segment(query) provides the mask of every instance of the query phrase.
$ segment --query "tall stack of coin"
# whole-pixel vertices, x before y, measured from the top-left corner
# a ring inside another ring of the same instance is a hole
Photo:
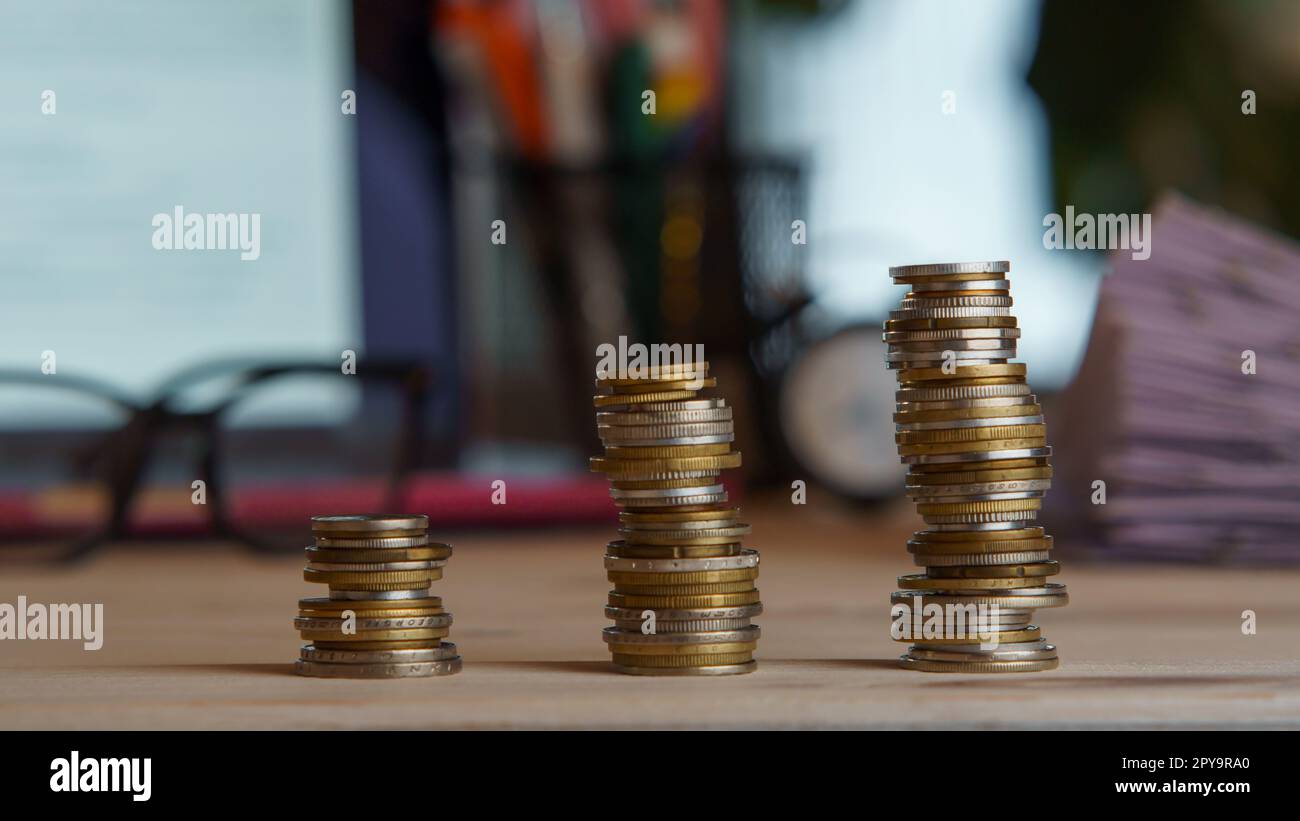
[[[761,631],[750,620],[762,611],[756,581],[760,554],[740,543],[751,527],[739,522],[739,509],[728,505],[728,495],[719,477],[722,470],[741,465],[741,453],[732,450],[734,432],[731,408],[721,398],[698,398],[699,390],[716,386],[716,379],[707,376],[707,363],[657,368],[649,378],[597,376],[597,428],[606,453],[591,460],[592,470],[608,474],[611,495],[620,509],[620,539],[609,543],[604,563],[612,586],[605,613],[616,624],[602,633],[619,672],[642,675],[722,675],[752,672],[757,667],[753,655]]]
[[[900,661],[905,668],[936,672],[1024,672],[1054,669],[1058,663],[1056,648],[1045,641],[1032,621],[1034,609],[1064,606],[1068,601],[1065,585],[1047,582],[1060,568],[1048,556],[1053,542],[1036,520],[1052,475],[1043,412],[1027,383],[1025,364],[1011,363],[1020,331],[1011,310],[1007,261],[904,266],[889,269],[894,282],[911,289],[884,325],[887,367],[898,371],[896,440],[902,461],[909,466],[906,489],[927,525],[907,543],[914,560],[925,572],[899,577],[900,589],[891,598],[897,613],[907,613],[913,627],[925,625],[927,605],[939,605],[943,623],[924,630],[904,630],[896,639],[914,642]],[[968,621],[977,613],[983,621],[973,630]]]
[[[301,599],[295,626],[307,642],[295,667],[300,675],[345,678],[393,678],[449,675],[461,671],[461,659],[454,644],[442,640],[448,635],[453,616],[443,610],[441,598],[429,594],[431,583],[442,578],[443,568],[452,552],[450,545],[429,541],[425,515],[341,515],[312,517],[315,545],[306,548],[308,563],[303,579],[329,585],[329,597]]]

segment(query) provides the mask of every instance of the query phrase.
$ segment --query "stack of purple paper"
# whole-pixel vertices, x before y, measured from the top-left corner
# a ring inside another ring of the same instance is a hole
[[[1300,245],[1179,197],[1169,197],[1156,209],[1149,260],[1134,260],[1127,251],[1116,252],[1103,288],[1085,362],[1060,411],[1064,433],[1058,452],[1073,513],[1094,526],[1104,554],[1136,558],[1269,563],[1300,561]],[[1099,503],[1096,480],[1105,481],[1104,503]]]

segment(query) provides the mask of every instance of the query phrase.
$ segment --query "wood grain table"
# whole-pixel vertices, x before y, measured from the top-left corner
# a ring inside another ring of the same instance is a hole
[[[0,567],[0,601],[103,602],[106,641],[101,651],[85,652],[76,641],[0,641],[0,728],[1087,728],[1300,728],[1300,571],[1070,562],[1068,549],[1060,550],[1071,606],[1037,614],[1045,636],[1060,647],[1062,666],[1048,673],[994,676],[922,674],[896,668],[900,647],[888,639],[888,598],[898,574],[912,571],[903,544],[916,519],[902,508],[871,516],[833,508],[760,502],[745,516],[756,526],[752,545],[762,550],[763,631],[756,674],[721,678],[638,678],[612,673],[600,634],[606,590],[601,554],[613,528],[450,534],[457,550],[436,590],[456,617],[452,633],[466,664],[460,676],[386,681],[316,680],[291,673],[300,642],[291,625],[298,597],[321,593],[301,579],[301,557],[261,559],[229,545],[197,544],[168,548],[114,545],[77,568]],[[1242,635],[1242,611],[1256,612],[1258,634]]]

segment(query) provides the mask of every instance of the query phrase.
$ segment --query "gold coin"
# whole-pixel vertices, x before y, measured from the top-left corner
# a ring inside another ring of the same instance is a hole
[[[611,488],[619,490],[640,490],[673,489],[700,487],[707,487],[716,483],[716,477],[720,471],[712,471],[709,476],[694,478],[688,478],[653,480],[611,480],[609,484]]]
[[[728,533],[721,533],[717,535],[665,535],[652,531],[637,531],[619,530],[627,545],[665,545],[698,546],[728,544],[737,542],[739,538],[736,534]]]
[[[954,579],[973,577],[987,578],[998,577],[1017,577],[1034,578],[1037,583],[1041,583],[1041,578],[1059,573],[1059,562],[1051,560],[1038,563],[988,566],[960,566],[927,568],[927,573],[930,577]]]
[[[737,451],[714,456],[677,458],[639,459],[632,460],[601,457],[591,457],[590,462],[592,471],[613,474],[633,474],[645,471],[662,472],[730,469],[741,466],[741,453]]]
[[[893,421],[898,424],[951,421],[974,419],[987,419],[1003,417],[1037,416],[1042,415],[1041,405],[1037,404],[985,407],[911,411],[897,412],[893,414]]]
[[[358,619],[375,619],[416,618],[446,614],[440,606],[436,608],[414,609],[400,609],[370,610],[355,613]],[[298,612],[300,617],[307,618],[339,618],[342,611],[318,610],[306,608],[300,608]]]
[[[1049,466],[1026,468],[1013,468],[1002,470],[987,470],[932,473],[919,473],[910,470],[906,479],[908,485],[932,485],[936,486],[977,484],[1053,478],[1053,469]]]
[[[632,571],[608,571],[607,578],[611,583],[633,585],[657,585],[706,584],[725,583],[756,579],[758,575],[758,567],[717,570],[654,572]]]
[[[615,583],[614,592],[630,596],[682,596],[719,595],[752,591],[756,588],[752,579],[735,581],[697,584],[648,584],[647,585]]]
[[[957,673],[981,673],[1036,672],[1053,670],[1059,666],[1059,659],[1031,661],[1008,661],[962,662],[918,660],[902,656],[899,663],[903,668],[926,672]]]
[[[729,453],[733,443],[726,442],[712,444],[653,446],[605,446],[605,458],[616,459],[672,458],[679,457],[711,456]]]
[[[630,524],[651,523],[663,523],[687,521],[708,521],[738,518],[740,508],[718,505],[706,510],[680,512],[663,512],[645,513],[633,511],[623,511],[618,514],[620,521]]]
[[[740,606],[758,603],[760,599],[760,591],[754,591],[708,595],[683,596],[671,595],[635,596],[612,592],[608,593],[608,602],[611,606],[625,608],[674,609],[672,610]]]
[[[427,531],[428,517],[421,514],[395,514],[363,515],[352,515],[315,516],[310,520],[313,533],[326,534],[333,538],[339,538],[346,534],[350,537],[354,534],[358,534],[362,537],[374,537],[379,532],[391,532],[401,536],[410,536]]]
[[[984,471],[992,470],[1034,468],[1050,468],[1047,456],[1019,458],[1015,459],[974,461],[957,464],[953,463],[915,464],[909,465],[909,479],[915,475],[923,475],[945,473]]]
[[[309,561],[336,563],[361,562],[384,562],[442,560],[448,558],[451,553],[450,548],[425,547],[389,549],[369,548],[340,548],[336,549],[309,547],[304,550]]]
[[[1028,438],[1016,438],[980,441],[976,443],[965,442],[929,444],[903,445],[898,447],[898,451],[901,456],[970,453],[985,451],[989,452],[1038,448],[1046,446],[1046,436]]]
[[[707,361],[689,362],[682,362],[654,365],[641,369],[648,372],[644,375],[619,377],[611,374],[596,373],[596,385],[607,386],[633,385],[649,382],[686,378],[705,377],[710,367]]]
[[[1010,577],[988,578],[974,578],[966,577],[958,579],[930,577],[926,574],[910,574],[897,577],[899,587],[905,590],[924,590],[949,591],[1015,589],[1038,586],[1042,585],[1042,579],[1033,577],[1023,578]]]
[[[592,396],[595,407],[608,407],[672,401],[690,399],[696,395],[696,391],[688,390],[674,390],[627,394],[604,394]]]
[[[366,651],[419,649],[439,649],[442,640],[436,639],[422,639],[406,641],[398,640],[350,641],[313,641],[314,646],[319,649],[327,650]]]
[[[299,630],[302,639],[318,643],[323,640],[329,642],[338,642],[351,644],[359,642],[386,641],[409,641],[439,639],[449,636],[450,628],[443,627],[439,628],[411,628],[401,629],[358,631],[354,634],[348,635],[336,630]]]
[[[913,635],[911,639],[895,639],[905,643],[910,642],[919,647],[972,644],[982,643],[978,637],[969,635],[972,631],[977,632],[981,626],[974,620],[969,620],[966,624],[967,636],[962,638],[924,638]],[[1024,629],[1013,631],[1001,631],[997,632],[999,646],[1018,644],[1041,640],[1041,629],[1033,624]]]
[[[916,503],[917,513],[923,516],[931,515],[936,516],[989,513],[1011,512],[1042,509],[1042,498],[1027,498],[1023,499],[1012,499],[945,503]]]
[[[683,558],[716,558],[740,555],[743,549],[742,543],[736,542],[718,545],[689,546],[683,545],[627,545],[620,540],[609,543],[606,554],[618,558],[658,559]]]
[[[696,391],[706,388],[717,387],[717,378],[707,377],[667,380],[626,380],[624,384],[619,384],[615,381],[598,383],[598,386],[610,387],[617,394],[628,394],[679,391]]]
[[[951,374],[941,367],[931,368],[904,369],[899,371],[899,382],[907,382],[933,381],[946,384],[957,380],[970,379],[985,379],[997,377],[1025,377],[1027,370],[1026,365],[1021,363],[962,366],[958,365],[953,368]]]
[[[650,656],[614,653],[611,657],[613,664],[625,667],[675,668],[690,667],[708,667],[745,664],[752,661],[752,652],[682,656]]]
[[[746,642],[720,642],[696,644],[622,644],[610,641],[609,646],[612,653],[619,655],[665,657],[674,657],[729,654],[734,653],[752,653],[757,647],[757,641]]]
[[[367,618],[373,617],[368,613],[374,610],[432,610],[440,613],[442,609],[442,599],[438,596],[428,596],[416,599],[388,600],[339,600],[315,597],[301,599],[297,602],[301,610],[335,611],[352,610],[359,614],[364,611]]]
[[[1044,534],[1044,529],[1041,525],[1013,530],[989,531],[918,531],[914,533],[912,541],[919,543],[945,542],[1010,541],[1024,539],[1041,539]]]
[[[303,572],[303,579],[310,582],[340,585],[355,583],[379,584],[398,583],[420,583],[440,579],[443,568],[432,568],[416,570],[361,572],[337,571],[322,571],[306,568]]]
[[[995,328],[1018,327],[1017,317],[1011,316],[987,316],[985,317],[959,317],[896,319],[886,320],[883,325],[884,332],[980,328]]]
[[[1018,438],[1025,437],[1042,437],[1046,435],[1046,425],[1040,423],[979,427],[957,428],[896,432],[895,436],[896,444],[915,444],[955,442],[975,442],[983,440]]]
[[[908,551],[914,554],[935,555],[1017,553],[1050,551],[1053,546],[1053,537],[1048,536],[1041,538],[1021,539],[1002,541],[930,542],[921,542],[910,540],[907,544]]]

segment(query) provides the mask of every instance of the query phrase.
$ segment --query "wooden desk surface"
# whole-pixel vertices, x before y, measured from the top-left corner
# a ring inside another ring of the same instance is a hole
[[[1063,662],[1056,672],[1005,676],[933,675],[899,670],[893,662],[902,649],[888,639],[888,597],[898,573],[913,572],[902,544],[916,519],[904,511],[877,517],[785,504],[747,510],[763,560],[760,582],[765,608],[758,672],[741,677],[652,679],[614,674],[600,636],[606,583],[600,556],[611,529],[459,534],[445,580],[434,586],[456,618],[452,633],[466,664],[462,674],[445,678],[386,681],[315,680],[291,674],[300,641],[291,626],[298,597],[320,592],[301,580],[302,558],[260,559],[224,545],[194,545],[182,553],[117,546],[78,568],[0,568],[0,602],[104,602],[106,629],[104,649],[86,653],[76,641],[0,641],[0,728],[797,728],[1300,727],[1300,572],[1072,563],[1062,550],[1071,606],[1038,614],[1045,636],[1059,646]],[[1241,634],[1241,612],[1256,611],[1258,635]]]

